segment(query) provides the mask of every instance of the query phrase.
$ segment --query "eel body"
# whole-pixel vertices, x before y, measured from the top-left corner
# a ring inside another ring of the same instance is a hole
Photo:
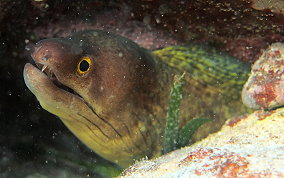
[[[169,47],[152,52],[140,47],[130,40],[108,32],[94,30],[75,33],[70,37],[46,39],[38,42],[35,46],[31,55],[35,64],[26,63],[24,70],[24,79],[27,86],[36,97],[44,109],[59,117],[70,130],[85,144],[101,156],[124,167],[128,166],[136,160],[146,156],[150,158],[160,154],[166,118],[169,94],[175,75],[186,72],[185,78],[186,82],[183,90],[184,99],[182,100],[180,113],[181,125],[190,119],[200,117],[211,118],[215,121],[203,125],[194,136],[195,140],[202,138],[210,133],[218,130],[225,119],[247,112],[246,108],[242,105],[240,97],[241,89],[248,77],[250,67],[227,55],[206,46],[194,45]]]

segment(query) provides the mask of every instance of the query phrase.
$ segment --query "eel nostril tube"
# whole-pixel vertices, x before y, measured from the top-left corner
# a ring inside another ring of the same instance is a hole
[[[25,46],[25,50],[30,53],[33,53],[35,49],[35,44],[29,43]]]

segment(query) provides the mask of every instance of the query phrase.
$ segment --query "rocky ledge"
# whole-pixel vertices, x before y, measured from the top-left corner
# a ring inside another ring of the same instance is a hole
[[[271,111],[257,111],[250,115],[231,120],[217,133],[213,134],[192,146],[177,150],[161,157],[157,159],[144,161],[137,163],[125,171],[122,177],[179,177],[187,175],[213,177],[211,176],[234,177],[245,177],[254,176],[258,177],[267,176],[284,176],[284,140],[283,136],[284,130],[284,108]]]

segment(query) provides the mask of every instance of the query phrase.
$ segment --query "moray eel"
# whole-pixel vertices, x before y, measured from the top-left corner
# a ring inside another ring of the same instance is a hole
[[[209,47],[200,45],[174,46],[154,51],[150,51],[140,47],[132,41],[123,37],[104,31],[95,30],[79,32],[65,38],[55,38],[42,40],[35,45],[31,55],[35,64],[27,63],[24,68],[24,79],[27,86],[36,97],[42,107],[60,118],[69,129],[84,143],[98,154],[106,159],[116,163],[122,167],[126,167],[145,156],[151,158],[161,154],[161,149],[165,124],[169,94],[175,75],[186,72],[184,91],[184,98],[181,103],[180,120],[181,126],[190,119],[198,117],[206,117],[214,119],[214,122],[207,123],[200,128],[194,136],[195,140],[201,139],[210,133],[218,130],[227,118],[248,112],[241,102],[240,95],[242,87],[248,77],[250,67],[234,58]]]

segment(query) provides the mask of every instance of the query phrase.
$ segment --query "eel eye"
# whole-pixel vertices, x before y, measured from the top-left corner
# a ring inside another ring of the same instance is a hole
[[[77,70],[78,74],[82,75],[86,73],[90,70],[91,64],[91,59],[89,57],[85,56],[86,57],[82,57],[77,66]]]

